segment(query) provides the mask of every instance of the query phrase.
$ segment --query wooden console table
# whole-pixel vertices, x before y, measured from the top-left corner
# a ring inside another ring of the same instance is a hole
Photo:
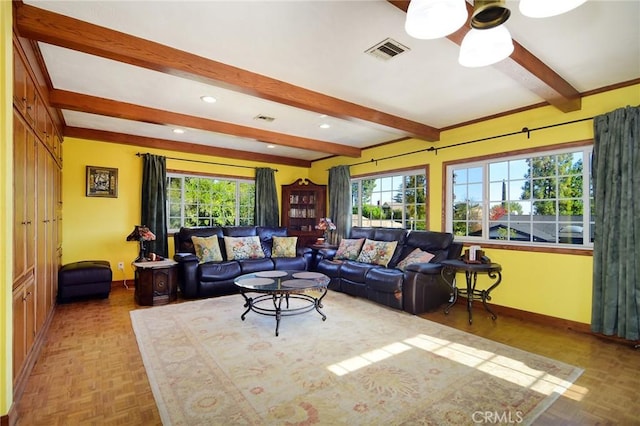
[[[164,260],[160,261],[134,262],[135,269],[135,300],[137,304],[147,306],[165,305],[177,299],[177,262],[170,260]]]

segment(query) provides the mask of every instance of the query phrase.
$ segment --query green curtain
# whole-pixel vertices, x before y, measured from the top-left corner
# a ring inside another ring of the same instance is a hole
[[[592,162],[592,174],[595,205],[595,227],[593,261],[593,276],[592,331],[609,335],[614,335],[631,340],[639,340],[640,333],[640,107],[626,107],[594,118],[594,146]]]
[[[150,154],[143,155],[142,198],[141,225],[145,225],[156,235],[156,240],[146,243],[147,248],[147,252],[152,252],[164,257],[168,257],[168,250],[166,200],[166,158],[162,156],[158,156]]]
[[[349,236],[352,223],[352,200],[350,174],[349,166],[334,166],[329,171],[328,183],[329,189],[329,211],[330,217],[336,226],[336,231],[330,233],[330,244],[337,244],[340,239],[345,238]]]
[[[255,225],[260,226],[275,227],[279,226],[279,212],[277,192],[275,181],[275,170],[268,168],[256,168],[255,183]]]

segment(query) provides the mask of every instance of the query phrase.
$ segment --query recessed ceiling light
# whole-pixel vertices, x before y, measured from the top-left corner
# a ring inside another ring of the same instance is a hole
[[[200,98],[203,102],[210,103],[214,103],[218,100],[214,97],[212,96],[201,96],[201,98]]]
[[[274,147],[276,146],[271,144],[266,146],[268,147],[266,148],[272,149],[276,148]]]
[[[319,127],[323,129],[327,129],[331,127],[329,124],[325,123],[322,124],[321,123]]]
[[[179,128],[175,128],[174,130],[173,128],[173,133],[180,134],[186,133],[185,132],[185,130]]]

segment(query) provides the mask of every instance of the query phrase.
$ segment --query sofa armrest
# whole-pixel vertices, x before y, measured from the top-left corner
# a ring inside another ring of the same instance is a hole
[[[455,241],[453,241],[449,249],[448,258],[449,259],[456,260],[460,258],[462,253],[463,247],[463,243]]]
[[[308,254],[312,253],[312,249],[308,247],[297,247],[296,252],[297,256],[299,257],[303,257],[307,254]]]
[[[337,251],[337,249],[327,248],[326,249],[322,249],[318,250],[318,253],[321,259],[333,260],[334,257]]]
[[[431,275],[440,274],[442,269],[442,265],[438,263],[413,263],[415,264],[410,264],[406,266],[406,271],[410,271],[425,274]]]
[[[198,259],[195,254],[186,252],[188,253],[176,253],[174,256],[174,260],[179,263],[186,262],[198,262]]]
[[[199,262],[197,257],[192,253],[177,253],[174,255],[174,259],[178,264],[178,283],[183,297],[188,298],[198,298],[198,274]]]
[[[433,311],[445,303],[449,302],[453,294],[453,289],[449,283],[441,276],[442,265],[436,263],[432,264],[428,263],[409,264],[404,272],[403,295],[403,309],[412,314],[420,314],[426,312]]]

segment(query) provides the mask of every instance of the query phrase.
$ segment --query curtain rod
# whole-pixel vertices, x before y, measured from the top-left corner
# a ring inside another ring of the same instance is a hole
[[[435,151],[436,155],[439,150],[475,143],[486,141],[519,134],[526,133],[529,140],[530,136],[530,133],[534,131],[540,130],[591,120],[596,117],[589,117],[560,123],[529,129],[528,127],[524,127],[519,131],[512,132],[463,142],[443,146],[438,148],[432,147],[422,149],[406,153],[389,156],[376,159],[372,158],[371,160],[349,165],[350,167],[359,165],[368,164],[373,162],[377,163],[379,161],[411,155],[423,152],[430,152]]]
[[[193,162],[207,164],[225,166],[243,168],[252,169],[256,169],[256,167],[224,163],[213,162],[200,160],[196,160],[188,159],[174,157],[164,156],[168,159],[189,162]],[[147,154],[152,154],[150,153],[141,153],[139,152],[134,155],[140,157]],[[276,172],[278,172],[278,169],[272,169]]]

